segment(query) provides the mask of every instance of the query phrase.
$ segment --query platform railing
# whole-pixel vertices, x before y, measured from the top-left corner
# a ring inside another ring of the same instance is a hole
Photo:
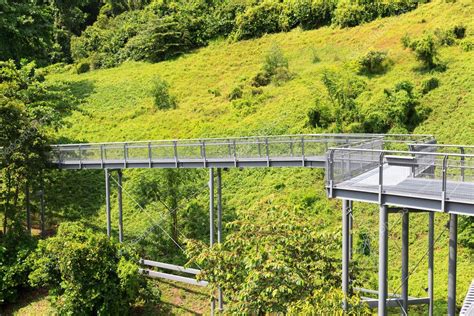
[[[474,154],[447,153],[427,151],[395,151],[350,147],[352,148],[334,148],[329,151],[328,160],[327,185],[330,191],[340,187],[367,192],[377,192],[381,194],[394,194],[430,196],[439,198],[443,204],[449,200],[474,201]],[[443,145],[424,146],[428,148],[434,147],[442,149]],[[469,148],[472,146],[452,146],[458,148]]]

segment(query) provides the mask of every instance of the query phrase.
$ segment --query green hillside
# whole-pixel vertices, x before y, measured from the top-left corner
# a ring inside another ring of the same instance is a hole
[[[81,111],[68,118],[69,124],[57,132],[64,142],[100,142],[231,136],[291,134],[324,132],[324,128],[312,127],[308,124],[308,112],[328,96],[320,78],[327,68],[351,72],[353,62],[370,50],[386,51],[391,62],[385,74],[359,77],[368,85],[357,101],[365,108],[370,108],[384,90],[393,88],[396,83],[407,79],[417,87],[433,76],[439,79],[439,87],[420,97],[421,105],[432,110],[429,115],[413,132],[432,134],[442,143],[474,144],[474,50],[466,51],[459,45],[440,47],[440,57],[447,67],[445,71],[420,70],[420,64],[409,49],[404,49],[401,42],[405,35],[415,38],[439,28],[444,29],[461,24],[467,27],[467,38],[474,39],[474,3],[470,0],[459,0],[452,3],[436,0],[404,15],[381,19],[356,27],[344,29],[329,27],[308,31],[297,29],[290,32],[267,35],[259,39],[238,42],[214,41],[208,46],[170,60],[157,63],[127,62],[115,68],[93,71],[78,75],[67,71],[48,75],[49,81],[66,81],[77,96],[82,99]],[[258,217],[264,203],[283,209],[302,208],[309,214],[315,230],[330,231],[340,228],[340,202],[326,200],[321,170],[274,169],[270,170],[231,170],[224,173],[224,202],[227,222],[249,212]],[[84,175],[61,173],[65,192],[71,192],[66,209],[96,225],[104,228],[103,174],[91,172]],[[125,190],[131,194],[125,197],[124,221],[127,239],[134,239],[148,229],[155,219],[167,212],[157,203],[147,203],[143,209],[134,202],[144,184],[163,178],[162,171],[125,171]],[[411,267],[422,261],[411,277],[410,296],[424,296],[427,282],[426,259],[428,217],[422,213],[411,217]],[[205,240],[206,214],[206,171],[189,172],[193,184],[186,184],[198,192],[191,203],[197,204],[197,211],[187,203],[181,205],[180,219],[183,235],[197,231],[188,222],[195,222],[203,231],[196,238]],[[271,84],[254,93],[248,82],[261,70],[266,53],[277,44],[288,59],[292,79],[280,85]],[[448,238],[444,231],[436,246],[435,264],[436,270],[436,314],[445,312],[447,291]],[[389,292],[400,288],[400,245],[401,227],[399,215],[392,215],[391,219]],[[474,254],[470,249],[460,245],[458,269],[458,304],[462,301],[473,275]],[[151,94],[152,82],[157,75],[166,80],[178,102],[177,108],[165,111],[156,109]],[[375,207],[356,203],[356,231],[368,231],[376,249],[378,215]],[[377,256],[359,258],[365,271],[359,276],[365,287],[376,288]],[[238,86],[244,86],[244,101],[230,101],[228,95]],[[448,218],[442,214],[437,217],[436,235],[442,232]],[[146,253],[153,259],[160,259],[160,246],[155,253]],[[176,262],[183,262],[176,248],[177,255],[168,254]],[[164,286],[163,290],[168,296],[172,288]],[[61,214],[68,219],[67,210]],[[315,54],[321,61],[314,62]]]

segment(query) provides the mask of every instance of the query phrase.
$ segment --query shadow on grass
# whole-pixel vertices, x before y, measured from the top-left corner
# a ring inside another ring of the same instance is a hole
[[[15,315],[19,313],[23,314],[34,315],[49,314],[49,302],[46,300],[48,295],[48,289],[25,289],[20,292],[18,301],[15,303],[3,305],[0,305],[0,315],[4,316]],[[29,310],[21,311],[21,310],[29,307]]]

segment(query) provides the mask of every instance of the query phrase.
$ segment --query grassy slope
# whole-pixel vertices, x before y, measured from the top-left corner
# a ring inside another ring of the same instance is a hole
[[[384,19],[358,27],[343,30],[330,28],[308,31],[295,30],[289,33],[270,35],[260,39],[230,44],[222,41],[214,42],[210,46],[174,60],[155,64],[139,63],[127,63],[115,69],[102,70],[80,75],[63,74],[52,75],[51,80],[69,80],[74,90],[84,98],[83,113],[75,114],[70,120],[71,126],[62,130],[61,135],[76,141],[114,141],[238,135],[281,134],[315,132],[305,126],[307,110],[313,106],[315,97],[321,93],[320,73],[326,67],[340,67],[370,49],[387,50],[395,65],[385,75],[372,78],[367,82],[371,90],[362,97],[370,100],[371,96],[405,78],[418,83],[432,75],[415,70],[418,65],[411,53],[401,48],[400,39],[404,34],[417,35],[424,31],[461,22],[468,27],[468,33],[474,34],[474,6],[471,0],[459,0],[454,5],[436,1],[403,16]],[[423,98],[422,102],[434,109],[430,117],[416,132],[432,133],[442,142],[474,144],[474,99],[472,78],[474,74],[474,52],[462,52],[458,46],[441,49],[441,56],[448,64],[448,71],[436,75],[441,80],[441,86]],[[301,200],[305,194],[324,200],[319,172],[308,170],[259,170],[255,171],[232,171],[223,176],[228,188],[225,198],[227,205],[238,210],[252,207],[260,200],[270,198],[288,205]],[[296,78],[280,87],[270,86],[264,88],[263,100],[247,112],[235,109],[226,97],[234,87],[244,80],[251,78],[261,67],[264,55],[275,41],[279,44],[289,58],[291,71],[296,74]],[[152,77],[158,74],[171,83],[172,91],[179,99],[178,109],[164,112],[155,110],[149,93]],[[445,233],[437,245],[436,262],[437,267],[436,294],[439,312],[444,310],[447,279],[447,241]],[[422,257],[426,246],[426,216],[416,214],[412,219],[412,258],[413,264]],[[458,301],[460,303],[472,276],[473,256],[461,247],[460,252]],[[316,210],[315,224],[339,227],[339,203],[332,201],[333,209]],[[390,288],[396,290],[399,284],[399,252],[395,241],[391,241]],[[426,283],[426,262],[422,264],[412,276],[410,295],[424,295],[423,288]],[[376,227],[377,221],[373,208],[364,206],[356,216],[357,227]],[[395,227],[392,240],[399,240],[399,218],[393,215],[391,222]],[[323,61],[312,64],[312,48]],[[437,219],[439,232],[447,218],[440,215]],[[218,89],[222,96],[214,97],[208,89]],[[365,285],[375,287],[375,279],[369,277]],[[368,269],[376,267],[375,258],[366,264]],[[285,184],[285,189],[277,190],[278,184]]]

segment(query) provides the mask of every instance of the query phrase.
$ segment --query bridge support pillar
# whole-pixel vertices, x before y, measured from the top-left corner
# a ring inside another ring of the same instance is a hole
[[[223,238],[222,233],[222,171],[219,167],[219,169],[217,169],[217,212],[217,241],[218,243],[222,243]],[[223,295],[222,290],[219,286],[218,293],[218,303],[219,311],[222,312],[223,310]]]
[[[209,203],[209,212],[210,242],[210,247],[212,247],[214,243],[214,234],[215,236],[214,229],[214,169],[210,167],[209,172],[209,193],[210,198]],[[212,297],[211,302],[211,315],[215,315],[215,301],[214,297]]]
[[[110,174],[108,169],[105,169],[105,179],[106,199],[106,219],[107,231],[107,235],[110,239],[111,235],[111,212],[110,193]]]
[[[344,297],[343,300],[343,309],[347,310],[348,307],[347,302],[349,295],[349,275],[350,253],[350,202],[347,200],[343,200],[342,203],[342,265],[342,289]]]
[[[452,316],[456,315],[456,283],[457,261],[457,229],[458,219],[456,214],[451,214],[449,224],[449,264],[448,287],[448,315]]]
[[[117,195],[118,201],[118,216],[119,242],[122,243],[123,241],[123,213],[122,192],[122,170],[119,169],[117,174],[118,178],[117,177],[118,189]]]
[[[428,244],[428,286],[429,308],[429,316],[433,316],[434,298],[434,224],[435,212],[429,212],[429,221]]]
[[[402,308],[402,315],[408,315],[408,297],[409,275],[408,271],[409,259],[409,211],[404,209],[402,216],[402,282],[401,286]]]
[[[387,305],[388,287],[387,282],[388,260],[388,209],[386,205],[381,205],[379,215],[379,265],[378,288],[378,315],[383,316],[387,315]]]

